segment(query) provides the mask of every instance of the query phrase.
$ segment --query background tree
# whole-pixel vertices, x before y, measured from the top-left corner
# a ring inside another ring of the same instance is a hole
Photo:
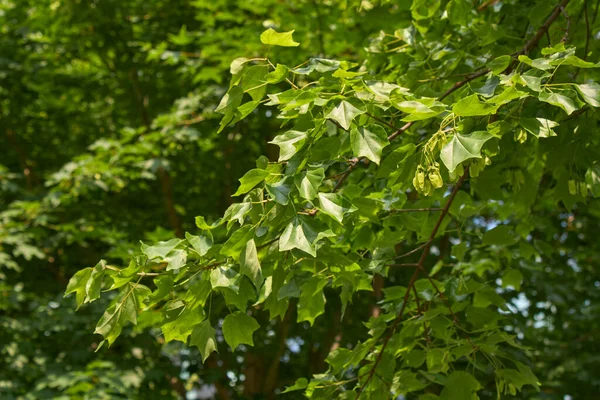
[[[596,62],[597,5],[586,1],[538,2],[451,1],[373,2],[194,1],[2,2],[1,147],[9,149],[2,161],[0,232],[3,302],[0,389],[10,397],[171,398],[213,389],[217,398],[267,398],[291,385],[310,396],[385,397],[385,392],[423,398],[511,397],[536,398],[591,397],[599,388],[594,376],[597,321],[596,249],[589,236],[597,224],[598,160],[595,107],[599,104]],[[69,279],[78,304],[92,302],[76,314],[61,297]],[[100,336],[92,336],[93,326],[107,308],[96,329],[109,341],[96,353]]]

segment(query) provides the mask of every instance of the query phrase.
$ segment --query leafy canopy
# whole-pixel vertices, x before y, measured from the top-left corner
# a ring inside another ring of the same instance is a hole
[[[164,316],[159,323],[166,340],[189,341],[200,349],[203,360],[219,347],[214,337],[218,327],[231,351],[255,344],[254,335],[267,325],[257,321],[289,318],[287,309],[295,309],[296,321],[314,326],[329,307],[336,307],[338,321],[352,313],[352,329],[362,330],[355,341],[330,346],[325,373],[301,377],[285,391],[302,390],[308,398],[388,398],[413,393],[421,399],[477,399],[494,387],[498,397],[540,387],[515,330],[504,323],[519,311],[506,301],[506,293],[526,285],[525,273],[552,251],[540,236],[537,216],[562,210],[569,212],[597,199],[599,141],[595,131],[600,94],[594,81],[597,65],[587,60],[587,53],[569,43],[570,17],[585,3],[564,1],[547,7],[535,6],[528,11],[545,14],[521,40],[514,39],[515,22],[481,27],[469,2],[457,0],[447,2],[414,0],[408,10],[412,25],[372,39],[367,57],[359,63],[315,57],[298,66],[286,65],[266,50],[264,57],[232,61],[230,86],[215,111],[223,114],[219,130],[224,131],[252,115],[263,101],[282,128],[271,142],[280,147],[277,161],[259,157],[254,168],[241,177],[235,196],[243,196],[210,225],[198,218],[198,233],[141,248],[143,255],[132,258],[133,275],[102,262],[73,276],[67,292],[75,292],[77,305],[97,299],[101,288],[118,291],[96,328],[110,346],[126,325],[157,311]],[[269,28],[259,37],[263,44],[278,47],[298,46],[290,32],[281,33]],[[354,313],[353,307],[364,299],[360,291],[379,291],[369,315]],[[212,322],[210,302],[221,297],[229,310],[220,324]],[[447,47],[427,41],[440,34],[448,35]],[[176,285],[163,290],[158,280],[169,279]],[[518,5],[506,6],[508,15],[518,15]],[[555,39],[554,46],[543,47],[541,39]],[[555,25],[567,21],[566,33]],[[469,43],[459,49],[452,48],[456,42]],[[437,23],[442,14],[449,21]]]

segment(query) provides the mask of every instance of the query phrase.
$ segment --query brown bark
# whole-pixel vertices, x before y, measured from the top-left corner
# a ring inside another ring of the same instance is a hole
[[[281,357],[284,355],[286,347],[286,342],[291,322],[292,307],[289,307],[283,319],[279,324],[278,348],[274,359],[272,360],[266,375],[264,386],[264,393],[267,399],[270,400],[275,398],[275,394],[274,392],[277,387]]]
[[[167,212],[169,223],[171,227],[175,232],[177,237],[183,238],[185,233],[179,216],[175,208],[175,204],[172,189],[172,182],[169,173],[162,166],[158,170],[158,177],[161,185],[161,189],[163,196],[165,208]]]

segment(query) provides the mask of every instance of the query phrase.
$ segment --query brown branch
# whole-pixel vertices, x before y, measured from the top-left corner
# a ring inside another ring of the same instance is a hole
[[[279,324],[279,341],[276,354],[268,369],[264,385],[264,390],[263,392],[268,399],[273,399],[275,395],[275,390],[277,387],[280,363],[286,349],[286,340],[288,336],[291,320],[292,307],[289,307],[283,319]]]
[[[176,236],[180,238],[184,238],[184,229],[180,218],[175,208],[174,196],[173,195],[171,178],[167,170],[162,167],[160,167],[157,174],[159,178],[163,195],[163,199],[168,218],[169,223],[171,227],[175,232]]]
[[[423,308],[421,307],[421,303],[415,286],[413,285],[412,287],[415,298],[415,299],[417,306],[417,310],[419,314],[419,315],[423,315]],[[427,324],[428,323],[424,322],[423,327],[424,329],[423,334],[425,339],[427,343],[431,343],[427,330]]]
[[[412,121],[407,123],[401,127],[395,132],[389,136],[388,137],[388,141],[392,141],[393,140],[398,136],[410,128],[414,123],[414,121]]]
[[[512,56],[515,57],[526,54],[537,45],[539,41],[548,30],[553,22],[555,21],[560,14],[562,9],[568,4],[570,0],[562,0],[560,4],[555,7],[555,8],[544,24],[540,27],[534,36],[524,45],[522,49]]]
[[[456,83],[442,95],[439,99],[440,101],[442,100],[469,82],[490,72],[490,68],[486,68],[471,74],[471,75],[468,76],[463,80]]]
[[[375,120],[395,130],[400,130],[392,124],[382,119],[367,112],[367,113],[364,114]]]
[[[383,342],[382,347],[375,360],[372,367],[367,374],[367,378],[364,384],[360,388],[357,398],[358,399],[361,395],[374,375],[375,371],[383,356],[385,349],[400,323],[403,319],[407,304],[414,286],[421,270],[424,270],[424,264],[425,260],[429,254],[431,246],[441,226],[444,219],[448,213],[451,205],[461,187],[468,175],[468,169],[467,167],[464,174],[459,180],[452,191],[427,241],[423,247],[423,251],[414,271],[410,279],[404,296],[402,305],[400,310]]]
[[[488,0],[480,5],[477,9],[478,12],[482,12],[483,11],[490,6],[492,6],[496,4],[500,0]]]
[[[362,158],[353,158],[348,161],[350,165],[346,171],[342,174],[339,180],[336,184],[333,190],[335,192],[339,189],[353,169],[362,161]]]

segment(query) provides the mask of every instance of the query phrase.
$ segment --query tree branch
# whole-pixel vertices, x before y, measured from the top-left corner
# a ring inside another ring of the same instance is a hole
[[[372,367],[367,374],[367,378],[364,384],[360,388],[357,398],[358,399],[361,395],[374,375],[375,371],[383,356],[385,350],[391,338],[395,332],[398,326],[403,319],[407,304],[414,286],[421,270],[424,270],[424,263],[430,251],[431,245],[440,228],[443,221],[449,211],[450,207],[462,185],[468,176],[468,167],[455,186],[450,195],[427,241],[423,247],[423,251],[408,284],[403,300],[403,304],[392,325],[389,332],[384,339],[382,347],[375,360]]]

